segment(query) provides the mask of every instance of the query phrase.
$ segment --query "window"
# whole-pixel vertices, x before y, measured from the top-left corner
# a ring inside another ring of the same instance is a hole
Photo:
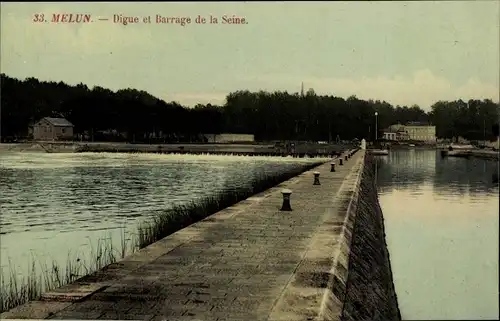
[[[64,135],[65,132],[65,128],[62,128],[61,130]]]

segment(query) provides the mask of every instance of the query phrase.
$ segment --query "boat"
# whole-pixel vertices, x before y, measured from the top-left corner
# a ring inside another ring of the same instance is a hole
[[[448,151],[448,155],[446,156],[463,157],[470,157],[472,155],[472,151],[468,150],[450,150],[452,151]]]
[[[468,144],[469,145],[456,144],[452,144],[447,148],[450,150],[472,150],[476,148],[472,145]]]
[[[450,144],[447,148],[440,151],[441,156],[444,157],[450,156],[459,157],[470,157],[472,154],[472,150],[474,150],[475,149],[473,145]]]
[[[413,144],[409,144],[409,147],[415,147],[415,145]]]
[[[374,155],[389,155],[389,150],[385,149],[373,149],[369,151],[371,152],[370,153]]]
[[[464,149],[462,150],[441,150],[441,156],[444,157],[461,157],[468,158],[472,156],[472,152],[473,151]]]

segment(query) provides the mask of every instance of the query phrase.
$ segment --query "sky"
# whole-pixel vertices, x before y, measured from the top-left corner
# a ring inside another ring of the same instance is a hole
[[[312,88],[318,94],[384,100],[394,105],[418,105],[426,111],[437,100],[472,99],[490,99],[499,102],[500,1],[475,1],[316,2],[242,2],[198,3],[194,2],[132,3],[1,3],[1,47],[0,70],[9,76],[22,79],[29,77],[72,84],[84,83],[91,88],[96,85],[114,90],[129,88],[144,90],[166,101],[176,101],[186,106],[193,106],[199,103],[223,104],[228,93],[238,90],[299,92],[303,81],[305,90]],[[91,15],[92,23],[51,23],[53,14],[82,13]],[[156,24],[156,14],[165,17],[191,17],[191,24]],[[113,15],[140,18],[140,23],[125,25],[114,22]],[[222,15],[244,17],[247,24],[222,24]],[[43,15],[47,22],[34,22],[34,14]],[[207,18],[207,24],[194,23],[198,15]],[[218,18],[218,24],[209,24],[210,16]],[[142,22],[146,16],[151,16],[151,23]],[[99,18],[111,19],[102,22]]]

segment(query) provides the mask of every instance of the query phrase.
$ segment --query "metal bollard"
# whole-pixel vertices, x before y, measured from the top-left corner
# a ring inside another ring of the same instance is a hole
[[[321,185],[319,179],[320,174],[321,173],[317,172],[312,173],[314,174],[314,181],[313,185]]]
[[[283,196],[283,203],[281,209],[281,211],[292,211],[291,205],[290,203],[290,199],[292,192],[292,191],[288,189],[285,189],[281,191],[281,192]]]
[[[342,166],[343,165],[343,161],[341,157],[339,160],[339,165]]]
[[[335,162],[332,162],[331,165],[331,171],[329,172],[335,172]]]
[[[346,154],[345,156],[345,161],[349,160],[348,159],[348,156]]]

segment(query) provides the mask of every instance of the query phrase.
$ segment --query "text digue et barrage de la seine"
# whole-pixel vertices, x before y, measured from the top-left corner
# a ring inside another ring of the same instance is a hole
[[[83,13],[53,13],[47,14],[41,13],[33,14],[33,23],[57,23],[61,24],[82,23],[92,23],[97,21],[110,22],[116,24],[120,24],[124,26],[138,24],[167,24],[185,26],[193,24],[215,24],[238,25],[248,24],[248,20],[244,17],[233,15],[223,15],[219,16],[211,15],[204,16],[200,15],[182,17],[174,16],[164,16],[159,14],[143,16],[129,16],[121,14],[115,14],[110,17],[105,17],[101,16],[97,17],[91,14]]]

